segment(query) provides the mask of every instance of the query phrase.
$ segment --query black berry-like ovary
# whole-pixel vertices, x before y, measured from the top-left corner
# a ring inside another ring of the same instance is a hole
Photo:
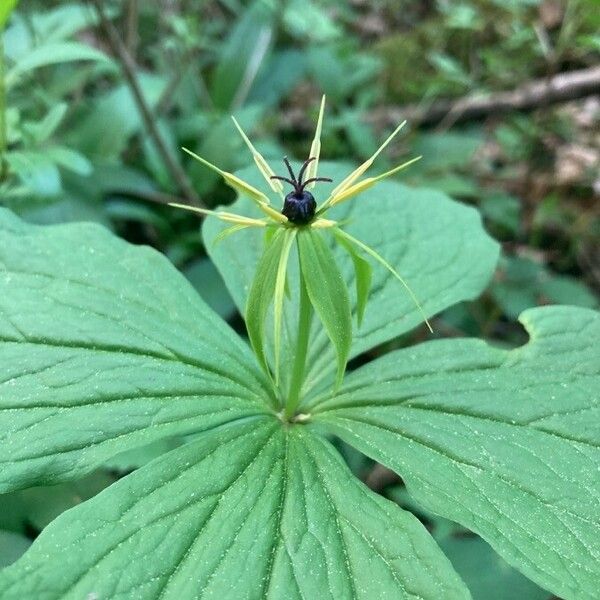
[[[287,168],[290,178],[279,176],[271,176],[271,179],[285,181],[294,187],[294,190],[285,196],[282,214],[287,217],[288,221],[296,225],[307,225],[312,221],[315,215],[317,204],[313,195],[304,189],[307,185],[313,182],[322,181],[331,182],[331,178],[317,177],[313,177],[304,181],[303,178],[309,164],[317,158],[311,157],[305,161],[300,170],[297,179],[290,164],[286,156],[284,162]]]
[[[281,213],[286,216],[289,221],[297,225],[305,225],[311,222],[314,217],[317,205],[313,195],[309,192],[304,190],[299,193],[294,191],[287,194],[284,200],[284,205]]]

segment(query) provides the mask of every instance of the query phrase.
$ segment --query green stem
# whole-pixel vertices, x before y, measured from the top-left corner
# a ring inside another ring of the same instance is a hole
[[[300,400],[300,394],[304,378],[312,314],[312,308],[302,273],[300,268],[299,280],[300,278],[300,301],[298,321],[298,330],[296,342],[296,347],[288,396],[285,406],[285,416],[289,419],[294,415]]]

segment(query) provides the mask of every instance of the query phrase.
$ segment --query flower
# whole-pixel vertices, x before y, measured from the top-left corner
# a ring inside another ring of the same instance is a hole
[[[186,153],[220,175],[230,187],[253,200],[261,212],[266,216],[262,219],[254,219],[224,211],[216,211],[170,202],[172,206],[215,217],[244,227],[264,227],[270,225],[302,226],[307,225],[313,228],[326,228],[338,226],[336,222],[321,217],[326,211],[336,205],[346,201],[371,187],[380,181],[397,173],[419,160],[421,156],[416,157],[376,177],[370,177],[357,181],[366,172],[376,159],[405,125],[407,121],[402,121],[372,156],[346,177],[332,192],[322,205],[315,210],[314,217],[307,222],[296,223],[285,215],[286,207],[280,212],[274,210],[268,196],[232,173],[224,171],[188,149],[182,148]],[[326,96],[322,96],[316,130],[308,158],[302,166],[297,180],[286,157],[283,158],[290,175],[290,179],[276,175],[263,156],[259,153],[234,117],[232,119],[239,133],[252,154],[257,167],[271,189],[284,198],[282,180],[296,186],[294,192],[300,193],[313,187],[317,181],[331,181],[330,179],[317,176],[321,145],[320,141]]]
[[[251,343],[260,362],[277,385],[279,374],[279,353],[287,264],[294,241],[306,240],[310,233],[317,246],[317,230],[331,231],[339,244],[351,257],[354,265],[357,285],[356,319],[360,325],[365,309],[371,281],[370,266],[360,254],[366,254],[388,270],[403,286],[414,301],[431,332],[431,327],[417,299],[408,284],[392,266],[374,250],[342,229],[339,223],[323,217],[331,208],[348,200],[412,164],[422,157],[416,157],[378,176],[362,178],[375,160],[407,123],[401,122],[369,159],[364,162],[335,187],[327,199],[319,207],[310,191],[317,182],[332,180],[317,175],[321,148],[320,141],[326,96],[322,97],[315,134],[308,157],[296,176],[286,156],[284,162],[290,177],[277,175],[254,146],[233,116],[233,122],[253,157],[257,167],[272,191],[283,200],[282,211],[276,210],[267,195],[233,174],[225,171],[185,148],[183,150],[207,167],[221,175],[227,184],[241,194],[249,197],[263,214],[262,218],[254,218],[220,210],[211,210],[174,203],[171,206],[214,217],[232,224],[220,234],[219,239],[243,229],[255,227],[263,228],[268,227],[276,230],[266,248],[249,295],[246,322]],[[339,323],[332,325],[330,315],[325,315],[315,295],[309,299],[325,327],[338,355],[338,383],[342,376],[350,349],[349,341],[340,342],[336,332],[351,329],[350,309],[340,311]],[[270,369],[264,348],[264,326],[267,305],[274,303],[274,368]],[[274,265],[272,281],[268,284],[261,280],[268,268],[260,269],[263,262]],[[293,189],[285,196],[282,182],[290,184]],[[338,289],[335,295],[347,295],[347,291]],[[322,281],[317,284],[327,287],[328,281]],[[257,311],[252,303],[262,305]],[[300,293],[305,284],[301,280]],[[265,294],[264,285],[270,286]],[[254,287],[259,291],[253,295]]]

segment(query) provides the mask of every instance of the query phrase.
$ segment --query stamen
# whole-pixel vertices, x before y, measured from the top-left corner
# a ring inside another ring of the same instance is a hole
[[[274,175],[269,177],[270,180],[277,180],[284,181],[292,186],[293,186],[295,194],[299,196],[303,194],[307,185],[318,181],[327,182],[332,182],[332,179],[325,177],[311,177],[303,182],[303,178],[306,173],[310,172],[310,165],[317,160],[317,157],[310,157],[304,162],[299,172],[298,179],[295,175],[287,156],[283,158],[283,160],[290,175],[290,178]]]
[[[288,159],[286,155],[283,159],[283,160],[287,168],[291,178],[292,179],[294,183],[293,185],[297,187],[298,183]]]
[[[332,182],[334,181],[330,178],[324,177],[315,177],[309,179],[303,183],[303,187],[307,186],[309,183],[314,182],[320,181],[325,182]]]
[[[306,181],[304,184],[302,181],[305,171],[308,166],[312,161],[316,160],[316,157],[310,157],[303,164],[299,173],[298,180],[299,184],[304,187],[306,185]]]
[[[296,187],[297,183],[293,181],[288,178],[280,176],[271,176],[270,179],[275,179],[279,180],[284,181],[295,187]]]

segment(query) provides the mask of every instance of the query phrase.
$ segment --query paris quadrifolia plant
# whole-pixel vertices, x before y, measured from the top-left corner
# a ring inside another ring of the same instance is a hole
[[[450,306],[479,296],[494,272],[499,246],[486,234],[477,211],[433,190],[406,187],[392,178],[416,158],[380,175],[366,175],[402,125],[358,169],[319,158],[324,101],[309,155],[301,165],[284,158],[285,172],[276,174],[234,121],[257,165],[232,175],[188,151],[239,192],[233,207],[211,211],[183,206],[207,216],[202,231],[206,247],[245,320],[249,344],[213,312],[163,255],[149,248],[129,245],[98,225],[82,223],[42,226],[29,224],[0,209],[0,489],[2,501],[23,507],[31,486],[67,485],[94,470],[128,464],[127,473],[97,495],[60,514],[17,561],[0,572],[1,600],[108,599],[328,599],[419,598],[437,600],[469,598],[470,569],[457,561],[458,572],[442,550],[475,538],[453,538],[447,519],[478,534],[515,569],[491,565],[503,590],[515,585],[543,598],[535,584],[566,600],[597,599],[600,576],[600,319],[596,311],[566,306],[531,308],[519,317],[531,339],[519,348],[500,347],[472,338],[435,339],[385,352],[391,342]],[[342,446],[347,456],[356,450],[397,473],[401,479],[400,505],[370,490],[355,476],[337,451]],[[431,533],[415,515],[428,518]]]
[[[282,211],[276,210],[265,193],[233,174],[225,172],[189,150],[183,149],[204,165],[221,175],[230,186],[253,201],[263,218],[253,218],[226,211],[213,211],[180,204],[171,205],[206,215],[214,216],[231,225],[220,234],[217,241],[232,233],[251,227],[266,229],[266,244],[258,263],[247,301],[245,319],[251,345],[262,367],[271,378],[276,388],[280,385],[280,362],[283,315],[288,266],[291,250],[295,245],[299,261],[299,278],[296,292],[299,300],[296,346],[288,390],[276,390],[283,405],[282,417],[293,418],[299,402],[305,367],[312,313],[316,313],[337,352],[336,387],[341,383],[351,347],[352,335],[351,307],[346,283],[323,234],[328,233],[351,258],[354,266],[356,286],[356,319],[360,326],[366,308],[372,277],[371,268],[365,257],[374,259],[397,279],[412,299],[430,330],[431,326],[411,288],[399,273],[375,250],[346,232],[338,222],[323,217],[330,209],[355,197],[376,184],[404,169],[422,157],[416,157],[380,175],[361,179],[374,161],[406,124],[402,122],[371,157],[348,175],[331,191],[326,200],[319,205],[310,189],[318,182],[332,182],[331,178],[317,176],[320,156],[322,126],[325,107],[325,96],[323,96],[310,155],[304,162],[296,175],[287,157],[282,158],[289,177],[276,175],[265,159],[256,149],[233,116],[233,122],[253,156],[256,166],[272,192],[280,196],[283,202]],[[273,303],[273,366],[269,366],[265,345],[265,324],[271,303]],[[281,181],[289,184],[293,190],[286,194]]]

